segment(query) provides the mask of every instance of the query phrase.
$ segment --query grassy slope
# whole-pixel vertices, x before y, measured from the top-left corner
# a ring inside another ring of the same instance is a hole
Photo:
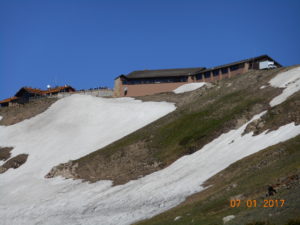
[[[250,119],[254,115],[268,108],[268,104],[271,99],[280,93],[280,90],[271,87],[259,89],[260,86],[265,84],[280,71],[285,70],[285,68],[269,71],[252,71],[246,74],[215,83],[215,87],[205,90],[199,90],[192,93],[188,93],[181,95],[176,95],[169,93],[168,98],[173,98],[180,102],[179,106],[176,111],[114,143],[100,150],[75,161],[79,165],[76,171],[77,178],[95,181],[108,178],[113,180],[116,184],[125,183],[129,180],[135,179],[141,175],[145,175],[169,165],[181,156],[192,153],[211,141],[221,134],[231,129],[236,127],[240,120],[244,121]],[[145,153],[143,158],[138,158],[136,154],[130,155],[131,150],[138,143],[143,143],[136,148],[136,152]],[[121,167],[118,165],[130,164],[131,168]],[[156,162],[160,165],[155,168],[150,167]],[[157,95],[152,98],[157,100]],[[163,97],[159,100],[166,100]],[[150,96],[147,100],[152,100]],[[147,170],[144,168],[152,168]]]
[[[140,175],[145,175],[169,165],[183,155],[192,153],[221,134],[237,126],[254,115],[268,108],[268,102],[282,91],[269,87],[262,89],[258,88],[265,84],[280,71],[287,70],[283,68],[274,70],[268,71],[252,71],[244,75],[217,82],[213,88],[197,90],[193,92],[178,95],[167,93],[151,96],[142,97],[141,100],[167,101],[176,102],[178,107],[176,111],[106,147],[75,161],[79,164],[78,171],[78,178],[94,181],[104,179],[110,173],[110,178],[117,183],[124,183],[131,179],[135,179]],[[297,217],[296,209],[300,208],[299,199],[299,179],[289,181],[288,177],[294,175],[300,176],[299,151],[300,136],[272,147],[241,160],[207,181],[207,185],[213,185],[206,190],[192,196],[179,206],[149,220],[137,224],[222,224],[222,217],[229,215],[236,215],[235,219],[227,223],[239,225],[256,220],[269,220],[277,224],[285,223],[287,219]],[[245,199],[256,199],[261,202],[265,195],[267,184],[278,185],[279,194],[275,198],[285,198],[287,207],[268,209],[248,209],[244,207],[233,209],[229,207],[229,199],[233,196],[242,194]],[[275,129],[279,126],[292,121],[299,121],[299,93],[283,104],[269,111],[264,118],[264,126],[254,130],[258,133],[266,129]],[[18,109],[0,109],[0,115],[5,116],[3,121],[11,122],[17,118],[21,121],[26,113],[31,117],[34,111],[31,105]],[[159,166],[150,170],[142,170],[155,162],[160,162]],[[126,160],[133,161],[132,167],[119,167],[128,164]],[[173,221],[176,216],[182,216],[179,220]],[[139,152],[143,152],[144,156],[139,158]],[[298,114],[289,113],[298,109]],[[285,182],[289,189],[284,187]],[[141,164],[133,164],[137,162]]]
[[[179,225],[194,224],[198,225],[203,224],[207,225],[212,224],[222,224],[222,218],[229,215],[235,215],[236,218],[227,223],[229,225],[240,225],[249,223],[255,221],[269,221],[275,224],[283,224],[292,219],[300,219],[299,215],[300,203],[299,195],[300,191],[299,176],[300,178],[300,136],[297,137],[285,142],[270,147],[262,151],[241,160],[233,164],[223,171],[210,179],[206,185],[213,185],[206,190],[188,198],[184,203],[177,207],[146,221],[144,221],[136,224],[141,225],[164,225],[175,224]],[[281,208],[265,208],[261,207],[264,199],[269,199],[264,196],[269,184],[276,186],[278,192],[272,199],[285,199],[287,203]],[[229,204],[230,198],[242,194],[243,206],[238,208],[230,208]],[[244,206],[247,199],[256,199],[260,206],[256,208],[248,208]],[[173,220],[178,216],[182,216],[178,221]]]
[[[299,196],[300,190],[300,135],[290,140],[270,147],[262,151],[238,161],[207,181],[205,185],[212,186],[206,190],[190,197],[181,205],[167,212],[157,216],[151,219],[137,224],[141,225],[196,224],[222,224],[222,218],[229,215],[235,215],[237,218],[225,224],[234,225],[239,225],[251,223],[255,221],[266,221],[272,224],[287,224],[289,220],[294,219],[299,221],[293,224],[300,224],[300,200]],[[264,115],[260,121],[263,125],[259,127],[248,125],[254,133],[258,134],[266,130],[273,130],[285,124],[293,122],[299,125],[300,117],[300,91],[281,104],[272,108]],[[264,199],[270,199],[265,196],[268,184],[274,186],[278,192],[272,199],[282,199],[286,200],[285,206],[281,208],[267,208],[261,207]],[[243,207],[237,208],[229,208],[230,198],[241,195]],[[249,199],[256,199],[260,207],[255,208],[247,208],[244,203]],[[178,216],[182,216],[178,221],[173,220]]]

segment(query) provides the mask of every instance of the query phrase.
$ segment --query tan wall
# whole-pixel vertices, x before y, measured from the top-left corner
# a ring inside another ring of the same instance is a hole
[[[245,72],[245,68],[239,68],[238,70],[230,71],[230,68],[229,71],[229,77],[230,77],[241,74]]]
[[[182,85],[185,84],[190,83],[188,82],[177,82],[175,83],[168,83],[150,84],[146,84],[126,85],[122,85],[123,88],[127,87],[127,95],[125,96],[131,97],[135,96],[139,96],[150,95],[163,92],[168,92],[172,91]],[[124,95],[124,88],[123,90],[119,96],[117,97],[123,97]]]
[[[114,91],[113,96],[116,97],[120,97],[122,96],[122,92],[123,88],[122,81],[120,77],[119,76],[116,80],[115,78],[114,85]]]

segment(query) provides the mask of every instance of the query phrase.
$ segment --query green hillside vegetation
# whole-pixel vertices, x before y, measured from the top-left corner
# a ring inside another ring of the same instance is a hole
[[[62,164],[56,167],[49,173],[48,177],[63,175],[68,171],[68,177],[83,179],[92,182],[109,179],[116,185],[125,183],[164,168],[183,156],[197,151],[220,135],[230,130],[238,128],[255,115],[263,111],[269,110],[262,118],[248,125],[245,132],[252,132],[256,135],[267,130],[274,130],[283,125],[293,122],[300,124],[300,93],[296,93],[283,103],[273,108],[268,105],[272,98],[280,94],[282,90],[268,86],[268,82],[277,74],[293,67],[264,71],[251,71],[245,74],[228,79],[214,82],[212,87],[205,87],[192,92],[177,95],[173,93],[164,93],[151,96],[139,97],[144,101],[166,101],[176,103],[177,109],[172,113],[106,147],[77,160]],[[236,218],[226,223],[230,225],[259,224],[299,224],[299,218],[298,214],[300,206],[299,192],[300,160],[300,136],[286,142],[278,144],[241,160],[232,165],[206,182],[207,189],[190,197],[177,207],[151,219],[137,223],[141,225],[196,224],[210,225],[217,224],[223,224],[222,218],[233,214]],[[275,186],[278,192],[273,199],[285,199],[284,207],[262,208],[261,205],[265,199],[268,185]],[[229,204],[233,197],[242,199],[243,205],[238,208],[231,208]],[[258,208],[245,208],[245,201],[250,200],[257,200]],[[262,84],[267,87],[261,89]]]
[[[184,225],[189,224],[206,225],[223,224],[222,218],[234,214],[236,218],[226,223],[229,225],[258,224],[270,224],[283,225],[294,220],[294,224],[300,224],[299,207],[300,209],[300,200],[299,196],[300,190],[300,135],[290,140],[270,147],[264,150],[243,159],[233,164],[223,171],[213,177],[206,182],[207,189],[188,198],[184,203],[173,209],[148,220],[135,224],[138,225]],[[263,202],[268,199],[285,199],[284,207],[263,208]],[[277,192],[274,196],[266,197],[268,184],[276,187]],[[235,198],[241,199],[241,206],[237,208],[230,208],[230,200]],[[257,207],[246,207],[246,200],[257,200]],[[180,215],[180,219],[175,221],[173,220]]]
[[[52,171],[50,176],[62,175],[61,170],[65,171],[67,167],[74,178],[78,178],[88,180],[92,182],[105,179],[113,180],[115,184],[121,184],[161,169],[169,165],[177,159],[184,155],[193,153],[223,133],[240,126],[256,114],[268,109],[270,100],[282,91],[279,89],[268,87],[260,90],[260,86],[266,85],[271,78],[281,71],[287,70],[287,68],[279,68],[279,69],[267,71],[252,71],[245,74],[228,79],[215,82],[212,88],[207,87],[191,92],[177,95],[173,93],[166,93],[152,96],[140,97],[145,101],[164,101],[175,102],[177,106],[176,111],[104,148],[91,154],[67,164],[60,165]]]

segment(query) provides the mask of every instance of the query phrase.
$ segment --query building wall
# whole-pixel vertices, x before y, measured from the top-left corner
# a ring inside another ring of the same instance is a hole
[[[124,96],[132,97],[139,96],[150,95],[163,92],[168,92],[172,91],[180,86],[184,84],[190,83],[192,82],[191,78],[188,82],[164,83],[150,84],[145,84],[127,85],[123,85],[122,82],[118,82],[119,86],[115,86],[115,90],[114,95],[116,97],[126,97]],[[126,87],[127,89],[127,93],[125,96],[124,91]]]
[[[93,90],[87,90],[71,92],[61,92],[51,96],[53,98],[61,98],[73,95],[74,94],[91,95],[91,96],[100,97],[112,97],[113,95],[113,90],[109,89],[97,89]]]
[[[122,80],[119,76],[116,80],[115,78],[114,85],[114,91],[113,96],[116,97],[121,97],[122,95],[123,86],[122,84]]]

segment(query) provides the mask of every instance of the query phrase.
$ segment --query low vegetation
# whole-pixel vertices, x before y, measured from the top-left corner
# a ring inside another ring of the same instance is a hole
[[[261,119],[254,121],[247,126],[245,133],[252,132],[256,135],[267,130],[275,130],[279,127],[292,122],[300,124],[300,93],[296,93],[283,103],[272,108],[268,104],[273,98],[281,93],[280,89],[268,86],[268,81],[278,73],[291,68],[280,68],[266,71],[251,71],[243,75],[224,80],[214,82],[212,87],[204,87],[195,91],[181,94],[165,93],[149,96],[139,97],[144,101],[166,101],[176,103],[177,109],[173,112],[149,125],[109,145],[82,158],[59,165],[51,170],[45,177],[49,178],[60,175],[68,178],[81,179],[92,182],[103,180],[112,180],[115,185],[122,184],[162,169],[169,165],[182,156],[194,153],[223,133],[239,127],[255,115],[263,111],[269,110]],[[300,192],[300,135],[285,142],[270,147],[247,157],[233,164],[204,183],[206,189],[187,198],[185,202],[166,212],[147,220],[136,223],[136,225],[161,225],[176,224],[180,225],[193,224],[202,224],[209,225],[224,224],[223,218],[233,215],[232,219],[225,223],[229,225],[294,225],[299,224]],[[263,207],[264,200],[285,200],[283,207]],[[4,116],[2,123],[11,124],[25,118],[18,116],[20,112],[13,114],[18,119],[8,119],[7,114],[0,114]],[[230,207],[230,200],[241,200],[241,207]],[[271,196],[267,195],[269,185],[276,189],[275,195]],[[247,200],[257,202],[257,207],[246,207]],[[30,112],[31,116],[40,110],[35,110],[34,113]],[[7,149],[5,155],[10,154]],[[261,88],[264,84],[265,88]]]
[[[43,98],[41,99],[37,99],[25,104],[11,107],[0,107],[0,114],[3,118],[0,121],[0,125],[6,125],[4,126],[12,125],[35,116],[43,112],[49,108],[53,103],[57,101],[57,99],[55,98]]]
[[[242,76],[237,76],[231,79],[215,82],[213,87],[209,88],[202,88],[193,92],[181,94],[167,93],[151,96],[140,97],[141,100],[148,101],[155,100],[176,102],[178,108],[176,111],[145,127],[110,145],[91,154],[67,164],[58,166],[51,171],[46,177],[62,175],[61,167],[64,171],[69,170],[72,174],[73,178],[78,178],[94,182],[100,180],[113,180],[114,184],[122,184],[161,169],[169,165],[181,156],[193,153],[223,133],[240,126],[256,114],[268,109],[270,100],[282,91],[279,89],[268,87],[260,90],[260,86],[264,85],[280,71],[285,70],[284,68],[268,71],[252,71]]]
[[[233,164],[223,171],[213,177],[206,182],[207,189],[188,198],[184,203],[173,209],[148,220],[140,222],[135,225],[169,225],[203,224],[208,225],[223,224],[222,219],[230,214],[236,217],[225,224],[229,225],[272,224],[276,225],[295,224],[299,224],[299,215],[300,201],[299,197],[300,187],[300,135],[290,140],[270,147],[262,151],[245,158]],[[282,207],[264,207],[264,201],[269,199],[278,200],[282,199],[286,201]],[[240,199],[241,203],[240,207],[230,208],[230,201],[234,199]],[[273,186],[277,192],[275,195],[266,197],[269,184]],[[257,207],[246,207],[247,200],[257,200]],[[173,221],[175,217],[180,217],[180,219]]]

